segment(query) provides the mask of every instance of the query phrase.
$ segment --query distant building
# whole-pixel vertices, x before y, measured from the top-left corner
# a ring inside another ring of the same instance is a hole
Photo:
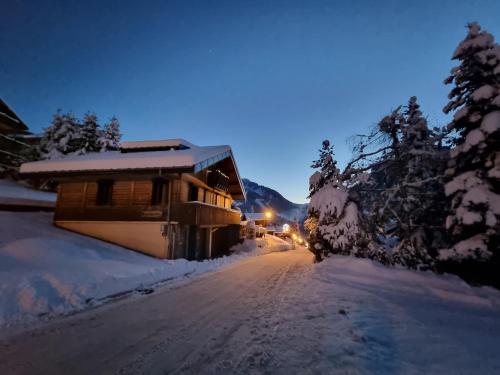
[[[256,225],[264,226],[264,228],[269,220],[269,219],[266,218],[264,213],[253,213],[245,212],[244,215],[245,219],[250,221],[254,221]]]
[[[57,226],[115,243],[161,258],[205,259],[224,254],[240,240],[240,212],[231,208],[233,200],[245,200],[245,193],[230,146],[197,146],[181,139],[159,141],[125,142],[119,151],[104,152],[22,164],[21,169],[22,176],[37,178],[50,178],[59,181],[58,195],[54,220]]]
[[[0,98],[0,178],[4,177],[9,174],[15,173],[22,162],[26,160],[26,156],[31,148],[31,144],[23,139],[23,137],[29,134],[28,127],[6,103]]]

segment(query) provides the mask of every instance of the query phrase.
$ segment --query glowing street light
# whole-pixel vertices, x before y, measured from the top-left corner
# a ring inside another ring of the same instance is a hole
[[[272,218],[272,212],[270,211],[266,211],[265,214],[266,219],[268,219],[268,220]]]
[[[290,225],[285,223],[283,226],[283,232],[285,233],[289,233],[290,229]]]

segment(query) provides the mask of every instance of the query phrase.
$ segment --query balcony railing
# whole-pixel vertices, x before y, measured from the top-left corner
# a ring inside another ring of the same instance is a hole
[[[216,206],[196,201],[192,202],[183,202],[173,203],[172,206],[171,221],[176,221],[182,224],[205,226],[213,226],[235,224],[240,224],[240,212],[238,211],[218,206]]]

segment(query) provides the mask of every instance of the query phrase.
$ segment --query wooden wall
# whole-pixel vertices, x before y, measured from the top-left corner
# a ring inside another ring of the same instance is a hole
[[[148,206],[151,204],[152,192],[152,180],[141,180],[139,181],[135,181],[134,184],[132,204],[134,206],[140,206],[138,207]]]
[[[57,206],[72,207],[84,207],[84,182],[67,182],[69,183],[60,184],[58,193],[57,202]]]
[[[131,205],[132,195],[132,190],[134,183],[133,181],[116,181],[113,186],[112,202],[112,206],[117,207],[126,207]]]
[[[178,200],[184,202],[188,201],[189,193],[189,185],[193,184],[198,187],[198,201],[209,204],[227,208],[231,208],[232,200],[231,195],[220,190],[211,188],[202,180],[198,178],[200,174],[195,175],[197,176],[185,175],[185,178],[177,181],[179,190],[178,199],[174,199],[174,201]]]
[[[59,186],[59,191],[56,210],[56,220],[139,221],[166,221],[168,216],[168,187],[164,192],[165,198],[162,204],[151,206],[153,178],[132,180],[123,178],[115,180],[113,184],[111,205],[96,205],[98,185],[97,181],[73,180],[62,181]],[[190,176],[183,175],[182,178],[170,179],[172,191],[172,202],[170,220],[191,225],[223,225],[239,223],[239,213],[225,209],[231,206],[231,197],[222,192],[207,188],[202,182]],[[197,202],[188,202],[190,183],[198,187]],[[206,205],[212,205],[218,207],[211,207]]]
[[[116,180],[113,185],[112,200],[111,207],[127,207],[131,206],[146,207],[151,205],[152,193],[152,180],[129,181],[125,180]],[[98,185],[96,181],[78,181],[74,182],[62,182],[59,187],[58,200],[57,205],[63,207],[96,207],[97,193]]]

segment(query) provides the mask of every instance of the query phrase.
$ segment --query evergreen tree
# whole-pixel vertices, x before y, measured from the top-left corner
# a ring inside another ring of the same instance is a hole
[[[348,189],[343,182],[343,178],[340,173],[333,158],[333,148],[328,141],[324,141],[320,153],[319,159],[313,163],[312,168],[320,168],[311,176],[310,185],[310,201],[306,228],[308,229],[308,241],[318,261],[328,253],[359,255],[359,253],[365,251],[368,244],[366,232],[362,225],[361,217],[356,203],[350,198]]]
[[[449,96],[450,101],[443,109],[445,113],[454,112],[453,119],[447,128],[457,133],[447,171],[448,181],[445,187],[445,191],[451,202],[451,212],[445,222],[454,243],[448,249],[441,251],[440,258],[448,263],[447,267],[457,267],[457,272],[500,285],[498,274],[500,262],[500,168],[500,47],[491,34],[481,30],[477,23],[470,23],[466,38],[457,46],[452,58],[459,61],[459,65],[451,70],[451,75],[445,80],[445,84],[454,84]]]
[[[399,155],[401,162],[401,179],[394,188],[394,198],[397,203],[393,209],[397,223],[394,233],[401,240],[394,252],[394,261],[405,265],[411,268],[419,268],[433,266],[437,255],[436,249],[444,245],[443,241],[445,202],[442,181],[447,155],[447,150],[441,147],[441,134],[429,129],[415,97],[411,97],[404,113],[404,122],[401,128],[401,139]]]
[[[372,133],[362,138],[354,148],[356,155],[348,165],[343,175],[356,182],[351,184],[350,194],[367,218],[364,222],[370,225],[366,230],[370,233],[372,238],[377,238],[378,245],[386,249],[386,253],[382,255],[378,246],[373,244],[375,250],[369,252],[368,256],[381,258],[388,263],[399,263],[412,268],[432,267],[436,254],[436,248],[442,246],[443,193],[441,178],[446,158],[446,150],[441,147],[441,136],[428,128],[427,123],[420,110],[416,97],[412,97],[405,108],[399,107],[383,118]],[[370,172],[362,179],[358,178],[366,171]],[[429,212],[434,215],[429,218]]]
[[[319,156],[318,160],[314,161],[311,167],[319,170],[311,176],[310,181],[310,196],[320,189],[333,178],[338,175],[339,171],[336,165],[336,162],[333,158],[334,155],[333,150],[333,145],[331,145],[329,140],[324,140],[322,143],[322,147],[319,151]]]
[[[358,142],[354,147],[354,158],[347,166],[343,175],[356,182],[351,184],[351,194],[358,203],[366,218],[366,222],[369,226],[368,230],[373,238],[377,238],[377,242],[382,246],[395,241],[394,237],[400,225],[400,221],[397,213],[400,209],[401,203],[398,193],[398,185],[404,175],[404,161],[401,155],[401,129],[404,123],[404,118],[400,107],[398,107],[378,123],[376,127],[369,135],[358,137]],[[365,177],[361,180],[359,176]]]
[[[96,113],[87,112],[85,115],[82,123],[79,128],[78,137],[74,139],[73,145],[75,148],[77,154],[84,154],[90,152],[96,152],[100,150],[98,142],[99,133],[100,131],[97,119]]]
[[[104,129],[100,132],[98,142],[101,152],[105,151],[109,151],[118,150],[120,146],[121,137],[119,121],[116,117],[112,117],[109,123],[105,124]]]
[[[74,141],[77,137],[78,131],[78,122],[70,111],[64,115],[59,109],[54,116],[51,125],[45,129],[39,145],[41,159],[50,159],[59,158],[76,150],[74,146]]]

